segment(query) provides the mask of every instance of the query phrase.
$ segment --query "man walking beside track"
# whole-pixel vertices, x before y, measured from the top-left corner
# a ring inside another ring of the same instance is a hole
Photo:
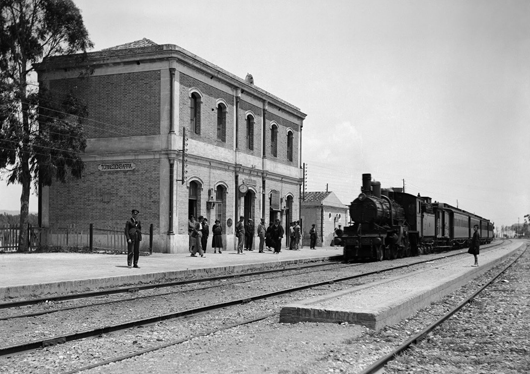
[[[138,264],[139,256],[139,244],[142,239],[141,232],[141,222],[137,218],[139,211],[133,208],[132,213],[132,217],[126,222],[125,229],[125,235],[127,239],[128,247],[127,263],[129,268],[133,263],[134,268],[139,268]]]

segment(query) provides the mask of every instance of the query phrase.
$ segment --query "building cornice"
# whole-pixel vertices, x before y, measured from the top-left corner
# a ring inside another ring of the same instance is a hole
[[[238,88],[263,100],[268,102],[268,103],[289,112],[303,120],[307,115],[299,110],[299,108],[244,80],[208,61],[174,44],[159,45],[139,48],[123,49],[110,49],[82,54],[77,54],[65,56],[56,56],[48,58],[40,63],[33,65],[39,74],[48,70],[69,69],[82,70],[88,68],[94,69],[103,66],[125,64],[135,64],[155,61],[176,59],[178,63],[186,64],[202,71],[211,76],[223,81],[234,88]]]

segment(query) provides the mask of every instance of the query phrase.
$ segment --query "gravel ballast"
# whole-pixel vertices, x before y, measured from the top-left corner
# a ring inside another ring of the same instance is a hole
[[[278,322],[278,315],[267,318],[259,322],[232,328],[122,361],[86,371],[86,373],[279,373],[283,374],[344,373],[357,373],[377,359],[432,322],[484,282],[482,276],[435,304],[418,312],[414,317],[375,333],[364,327],[346,324],[307,323],[283,324]],[[89,356],[95,361],[102,360],[159,344],[165,344],[180,338],[203,332],[203,325],[226,326],[244,319],[277,312],[289,299],[281,298],[275,302],[265,301],[251,302],[230,313],[220,310],[193,320],[176,323],[167,321],[121,333],[105,336],[105,340],[96,338],[47,348],[28,354],[0,359],[0,373],[54,373],[67,371],[65,362],[77,362],[82,366]],[[525,255],[510,273],[518,281],[515,293],[529,295],[528,280],[529,254]],[[400,365],[390,366],[391,372],[432,372],[430,368],[420,365],[414,367],[410,360]],[[528,320],[521,315],[527,313],[528,297],[518,304],[512,314],[528,326]],[[511,351],[516,362],[519,353],[528,354],[528,338],[526,335],[526,351]],[[499,319],[500,329],[487,332],[503,334],[502,325],[507,319]],[[480,371],[469,371],[465,369],[459,372],[473,372],[496,373],[500,370],[488,371],[482,367]],[[498,296],[496,296],[487,303],[495,308]],[[500,300],[507,305],[499,309],[505,310],[512,302]],[[516,282],[504,283],[508,286]]]

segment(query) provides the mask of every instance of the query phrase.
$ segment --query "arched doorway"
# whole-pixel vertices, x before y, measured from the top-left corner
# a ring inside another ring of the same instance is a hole
[[[293,221],[292,216],[293,197],[291,196],[287,196],[286,200],[285,211],[285,224],[286,242],[286,246],[289,247],[291,238],[290,237],[291,229],[290,229],[292,221]]]
[[[245,222],[248,222],[249,218],[254,220],[255,210],[255,192],[249,189],[246,193],[244,197],[244,212]]]
[[[215,210],[215,219],[220,221],[223,231],[223,233],[226,233],[226,188],[220,184],[216,189],[215,196],[216,203]]]
[[[201,188],[199,183],[195,181],[191,181],[189,185],[188,211],[188,218],[192,216],[196,218],[200,215],[200,192]]]

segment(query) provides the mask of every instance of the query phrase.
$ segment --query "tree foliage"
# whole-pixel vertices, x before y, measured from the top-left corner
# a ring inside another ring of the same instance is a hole
[[[71,0],[0,0],[0,169],[7,173],[7,183],[18,183],[22,185],[20,224],[21,225],[20,250],[27,250],[24,228],[27,224],[29,198],[31,183],[38,180],[45,185],[50,185],[54,179],[64,182],[69,169],[73,176],[79,178],[83,170],[83,163],[79,155],[86,148],[86,140],[83,134],[82,118],[86,116],[86,107],[70,93],[57,93],[40,89],[36,81],[35,64],[49,57],[84,52],[92,46],[80,12]]]

